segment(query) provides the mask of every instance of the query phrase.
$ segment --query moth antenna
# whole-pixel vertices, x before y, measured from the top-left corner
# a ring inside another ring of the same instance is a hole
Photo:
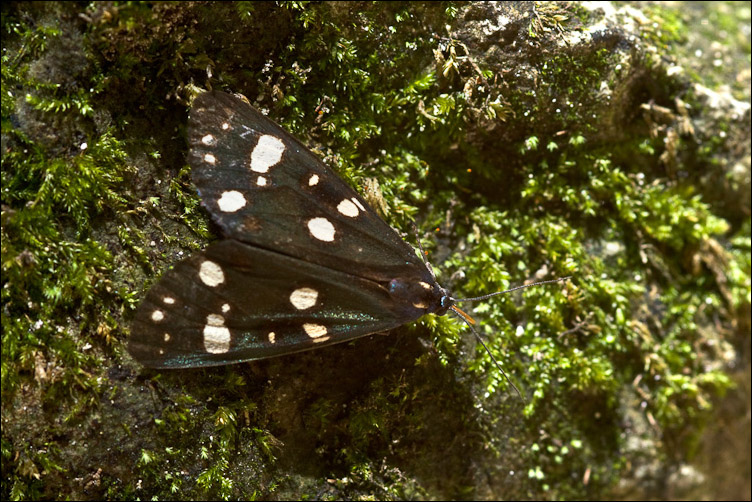
[[[419,230],[414,221],[411,220],[410,222],[419,248],[422,261],[423,261],[435,282],[437,282],[437,279],[431,264],[426,258],[426,254],[424,250],[420,239]]]
[[[463,320],[471,330],[474,335],[484,348],[496,366],[503,375],[507,381],[514,389],[522,400],[525,401],[519,390],[504,371],[473,326],[476,322],[470,316],[455,306],[451,306],[450,310]],[[483,300],[495,296],[534,286],[565,281],[568,280],[571,276],[561,278],[538,282],[526,285],[519,286],[503,291],[493,293],[477,297],[461,299],[451,298],[453,303],[474,301]]]
[[[493,361],[497,368],[516,392],[521,400],[526,403],[525,399],[517,387],[511,380],[504,371],[480,336],[474,328],[472,324],[462,315],[458,311],[453,305],[450,309],[453,312],[461,319],[465,322],[479,342],[484,348]]]
[[[506,380],[514,389],[522,401],[526,402],[520,391],[504,371],[489,349],[473,326],[476,322],[471,316],[453,305],[449,309],[456,315],[469,327],[476,338],[484,348],[497,368],[502,374]],[[534,286],[564,281],[570,278],[571,276],[533,283],[516,287],[503,291],[493,293],[477,297],[461,299],[450,298],[453,303],[482,300],[495,296]],[[415,223],[411,219],[411,224],[420,252],[421,258],[435,282],[436,278],[433,268],[426,258],[426,254],[422,245],[418,229]]]
[[[477,297],[458,299],[453,298],[452,300],[457,303],[464,302],[484,300],[489,298],[495,296],[512,292],[518,290],[540,285],[553,283],[560,282],[567,280],[571,278],[571,276],[567,276],[560,278],[538,282],[530,284],[519,286],[506,290],[485,295]]]

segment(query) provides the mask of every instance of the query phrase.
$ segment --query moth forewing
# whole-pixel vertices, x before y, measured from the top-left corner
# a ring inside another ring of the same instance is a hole
[[[334,269],[355,273],[375,280],[389,280],[396,276],[407,276],[423,265],[408,244],[369,207],[365,200],[295,138],[242,100],[225,93],[212,92],[202,94],[195,99],[189,118],[188,134],[192,152],[189,156],[193,177],[204,205],[222,229],[225,236],[318,263]]]

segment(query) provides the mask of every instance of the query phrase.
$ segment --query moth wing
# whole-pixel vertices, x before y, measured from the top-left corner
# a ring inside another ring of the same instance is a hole
[[[399,277],[428,281],[431,276],[412,248],[349,186],[306,147],[276,124],[239,98],[222,92],[206,92],[195,98],[189,117],[188,137],[191,147],[189,159],[193,178],[205,206],[227,237],[275,251],[336,270],[378,281]]]
[[[271,357],[320,347],[391,329],[421,316],[425,311],[413,306],[405,307],[391,301],[388,291],[378,284],[364,278],[233,240],[221,240],[179,263],[152,288],[138,308],[132,325],[129,352],[146,367],[173,368],[221,365]]]

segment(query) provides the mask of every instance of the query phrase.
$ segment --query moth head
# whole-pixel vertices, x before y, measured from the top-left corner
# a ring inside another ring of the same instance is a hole
[[[444,315],[448,310],[453,309],[455,304],[455,300],[449,293],[445,288],[439,286],[438,288],[441,296],[440,301],[440,306],[434,313],[438,315]]]

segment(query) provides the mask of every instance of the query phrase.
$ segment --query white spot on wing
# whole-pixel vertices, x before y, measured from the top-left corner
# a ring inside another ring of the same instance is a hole
[[[206,320],[206,325],[213,326],[223,326],[225,320],[223,316],[218,314],[208,314]]]
[[[257,185],[260,186],[266,186],[267,184],[267,180],[265,177],[261,176],[260,175],[257,179]]]
[[[213,165],[216,163],[216,159],[214,155],[210,154],[205,154],[204,159],[204,161],[208,163]]]
[[[223,192],[221,198],[216,202],[222,212],[228,213],[232,213],[237,211],[245,206],[247,202],[243,194],[235,190]]]
[[[175,303],[175,299],[172,297],[167,297],[167,296],[162,299],[165,304],[171,305]]]
[[[350,200],[346,199],[338,203],[337,209],[340,213],[346,216],[353,218],[359,215],[359,211],[358,207]]]
[[[268,341],[272,344],[274,344],[276,341],[276,335],[274,332],[270,332],[268,335]]]
[[[206,260],[201,263],[199,273],[199,277],[204,284],[210,287],[215,287],[225,281],[223,270],[217,263],[207,260]]]
[[[421,287],[427,290],[431,290],[431,285],[423,281],[420,281],[419,284]]]
[[[231,308],[229,304],[223,304],[222,308],[222,312],[225,313],[229,312],[230,308]]]
[[[308,182],[309,186],[313,186],[317,185],[319,181],[319,176],[316,174],[312,174]]]
[[[358,206],[358,207],[361,211],[365,211],[365,208],[359,200],[355,197],[353,197],[352,200],[354,204]]]
[[[311,288],[298,288],[290,296],[290,301],[295,308],[299,310],[304,310],[313,307],[316,303],[318,296],[318,291]]]
[[[259,139],[251,155],[251,170],[260,173],[266,173],[269,169],[280,161],[285,148],[283,143],[280,139],[270,135],[262,135]]]
[[[307,335],[312,338],[316,342],[320,342],[329,339],[329,336],[326,336],[328,332],[326,327],[322,325],[310,323],[303,324],[303,328]]]
[[[170,338],[171,340],[171,335],[168,333],[164,333],[164,342],[169,342]]]
[[[222,124],[221,127],[224,130],[228,130],[230,127],[230,125],[226,122]]]
[[[213,135],[209,134],[205,135],[207,136],[202,137],[201,142],[205,145],[210,146],[216,143],[216,141]]]
[[[335,230],[332,224],[328,219],[321,217],[317,218],[314,218],[308,221],[307,226],[312,236],[322,241],[331,242],[334,240]]]
[[[159,322],[163,320],[164,318],[164,313],[160,310],[154,310],[151,315],[151,319],[155,322]]]
[[[224,317],[217,314],[211,314],[207,316],[207,320],[203,330],[204,342],[204,346],[207,352],[216,354],[227,352],[230,347],[231,334],[228,328],[224,326]]]

